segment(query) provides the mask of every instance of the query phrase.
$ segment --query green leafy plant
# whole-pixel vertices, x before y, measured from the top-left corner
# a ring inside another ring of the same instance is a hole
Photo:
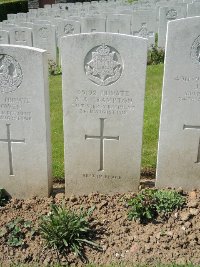
[[[161,215],[163,214],[165,216],[177,209],[180,209],[185,203],[185,198],[177,192],[173,190],[157,190],[154,195],[154,197],[156,204],[156,209],[158,214]]]
[[[128,219],[130,220],[135,219],[135,220],[139,219],[142,222],[149,220],[152,220],[157,215],[155,206],[154,193],[155,190],[148,189],[144,189],[146,190],[143,190],[134,198],[128,201],[128,206],[130,206],[131,207],[129,212],[128,215]]]
[[[35,229],[32,228],[32,224],[31,221],[25,221],[25,220],[21,218],[17,218],[17,219],[11,221],[4,226],[6,227],[2,227],[0,230],[0,237],[4,237],[5,240],[8,245],[13,247],[17,247],[21,246],[25,244],[25,239],[27,234],[30,234],[31,236],[35,234]]]
[[[181,208],[185,203],[185,198],[182,196],[177,192],[173,190],[165,190],[149,189],[145,189],[140,192],[136,197],[128,201],[128,205],[130,208],[128,214],[128,219],[133,220],[131,219],[138,220],[143,223],[156,219],[159,214],[162,217],[168,217],[170,213]]]
[[[8,200],[8,196],[6,194],[5,190],[1,188],[0,189],[0,206],[4,206],[6,204]]]
[[[163,49],[162,48],[158,48],[157,45],[153,45],[148,51],[147,60],[147,65],[155,65],[164,63],[164,59],[165,53]]]
[[[48,60],[48,65],[49,75],[58,75],[62,74],[62,72],[61,67],[56,64],[53,60]]]
[[[65,252],[66,253],[73,252],[83,260],[87,260],[84,253],[84,246],[87,245],[93,248],[100,249],[100,246],[92,241],[94,237],[94,233],[89,224],[89,218],[92,212],[93,212],[93,208],[85,212],[81,209],[79,213],[65,209],[64,204],[60,206],[54,205],[51,206],[51,212],[47,216],[43,216],[41,220],[40,227],[39,227],[41,235],[45,240],[48,246],[55,249],[61,253]]]

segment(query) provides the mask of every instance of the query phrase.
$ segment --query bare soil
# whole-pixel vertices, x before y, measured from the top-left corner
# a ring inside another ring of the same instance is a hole
[[[60,203],[64,200],[67,208],[78,210],[81,206],[85,209],[95,206],[90,223],[97,233],[95,242],[101,245],[103,251],[99,251],[86,247],[85,252],[90,263],[107,265],[109,264],[122,263],[126,266],[130,265],[141,264],[154,265],[159,263],[164,264],[176,263],[181,264],[192,263],[196,265],[200,263],[200,191],[182,192],[187,198],[187,205],[180,211],[175,212],[166,220],[159,219],[151,223],[143,225],[138,222],[128,220],[127,215],[128,209],[127,204],[127,200],[134,196],[134,193],[122,194],[116,194],[112,196],[95,193],[78,197],[73,195],[69,198],[64,198],[64,184],[60,182],[54,184],[54,190],[51,198],[33,198],[25,200],[11,199],[6,206],[0,208],[0,231],[5,230],[5,225],[18,217],[31,221],[36,231],[32,236],[29,231],[26,233],[25,242],[22,246],[14,247],[8,245],[5,236],[0,237],[0,263],[4,266],[8,266],[13,263],[22,263],[31,264],[35,263],[42,266],[54,264],[58,262],[58,256],[55,250],[46,248],[43,240],[37,231],[41,216],[49,213],[51,203]],[[72,253],[64,255],[59,255],[61,265],[65,265],[70,264],[76,266],[83,266],[83,262]],[[141,188],[154,186],[154,171],[147,170],[142,173],[141,182]]]

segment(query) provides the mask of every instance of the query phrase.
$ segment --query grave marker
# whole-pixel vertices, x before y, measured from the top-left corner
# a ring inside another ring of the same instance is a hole
[[[63,100],[64,122],[65,156],[66,190],[66,194],[87,194],[96,191],[106,193],[125,192],[138,189],[140,174],[144,96],[146,66],[147,40],[127,35],[108,33],[92,33],[88,34],[82,34],[70,35],[61,39],[61,47],[63,78]]]
[[[0,44],[9,44],[9,32],[4,30],[1,30],[0,28]]]
[[[17,27],[10,29],[10,44],[16,45],[33,46],[32,35],[32,29],[24,27]]]
[[[106,19],[100,16],[93,16],[89,17],[85,17],[81,18],[81,31],[82,33],[99,32],[105,32],[106,28]]]
[[[187,13],[187,9],[186,6],[175,5],[177,6],[167,7],[161,7],[159,10],[159,20],[158,39],[158,46],[162,48],[166,47],[165,46],[166,39],[167,25],[168,22],[174,20],[186,17]]]
[[[199,55],[200,47],[200,36],[199,29],[200,17],[182,19],[168,23],[168,30],[166,51],[165,64],[165,72],[163,86],[162,106],[158,155],[157,170],[157,181],[156,183],[158,187],[181,187],[188,190],[200,187],[200,167],[199,163],[200,157],[200,115],[199,111],[200,91],[200,77],[199,73],[200,67],[200,59]]]
[[[119,14],[111,14],[107,16],[106,27],[106,31],[109,32],[125,34],[130,34],[131,32],[131,16],[127,15]]]
[[[47,55],[45,51],[38,49],[21,46],[0,45],[0,138],[0,149],[1,153],[0,168],[0,188],[4,188],[12,197],[23,198],[29,198],[32,196],[48,196],[51,190],[52,185],[51,176],[51,155],[50,132],[50,114],[49,107],[48,84]]]
[[[56,44],[56,33],[55,26],[53,26],[49,24],[34,24],[33,29],[33,46],[36,47],[47,50],[49,60],[53,60],[56,64],[57,60],[56,49],[57,49]]]

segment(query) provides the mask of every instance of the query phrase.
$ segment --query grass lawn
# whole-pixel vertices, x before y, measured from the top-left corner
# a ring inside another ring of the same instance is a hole
[[[157,145],[158,139],[159,121],[160,109],[161,95],[162,83],[163,69],[163,65],[157,65],[153,66],[147,66],[147,73],[146,90],[145,101],[144,122],[143,139],[142,162],[142,168],[149,167],[154,168],[156,167]],[[53,169],[53,177],[58,178],[64,178],[64,159],[63,136],[62,106],[61,75],[56,76],[50,76],[50,88],[51,110],[51,120],[52,142]]]
[[[142,167],[144,168],[148,167],[155,168],[156,166],[157,153],[158,135],[159,129],[160,113],[161,101],[162,85],[162,81],[164,65],[160,65],[148,66],[147,70],[146,89],[145,101],[144,116],[143,140],[142,159]]]

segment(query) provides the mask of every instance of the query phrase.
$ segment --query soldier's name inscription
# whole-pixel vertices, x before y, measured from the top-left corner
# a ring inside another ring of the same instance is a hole
[[[182,85],[181,95],[178,96],[178,101],[181,102],[190,102],[188,103],[199,102],[200,100],[200,77],[196,76],[178,75],[173,79],[178,83],[181,83]]]
[[[12,121],[10,120],[30,121],[32,118],[32,113],[29,109],[31,103],[31,99],[30,98],[22,97],[5,97],[0,100],[0,120],[7,120]]]
[[[73,106],[77,111],[79,113],[101,114],[118,115],[125,115],[134,110],[135,107],[134,100],[130,95],[130,91],[118,90],[115,91],[111,90],[98,90],[92,89],[93,90],[88,89],[90,90],[77,90],[73,100]]]

